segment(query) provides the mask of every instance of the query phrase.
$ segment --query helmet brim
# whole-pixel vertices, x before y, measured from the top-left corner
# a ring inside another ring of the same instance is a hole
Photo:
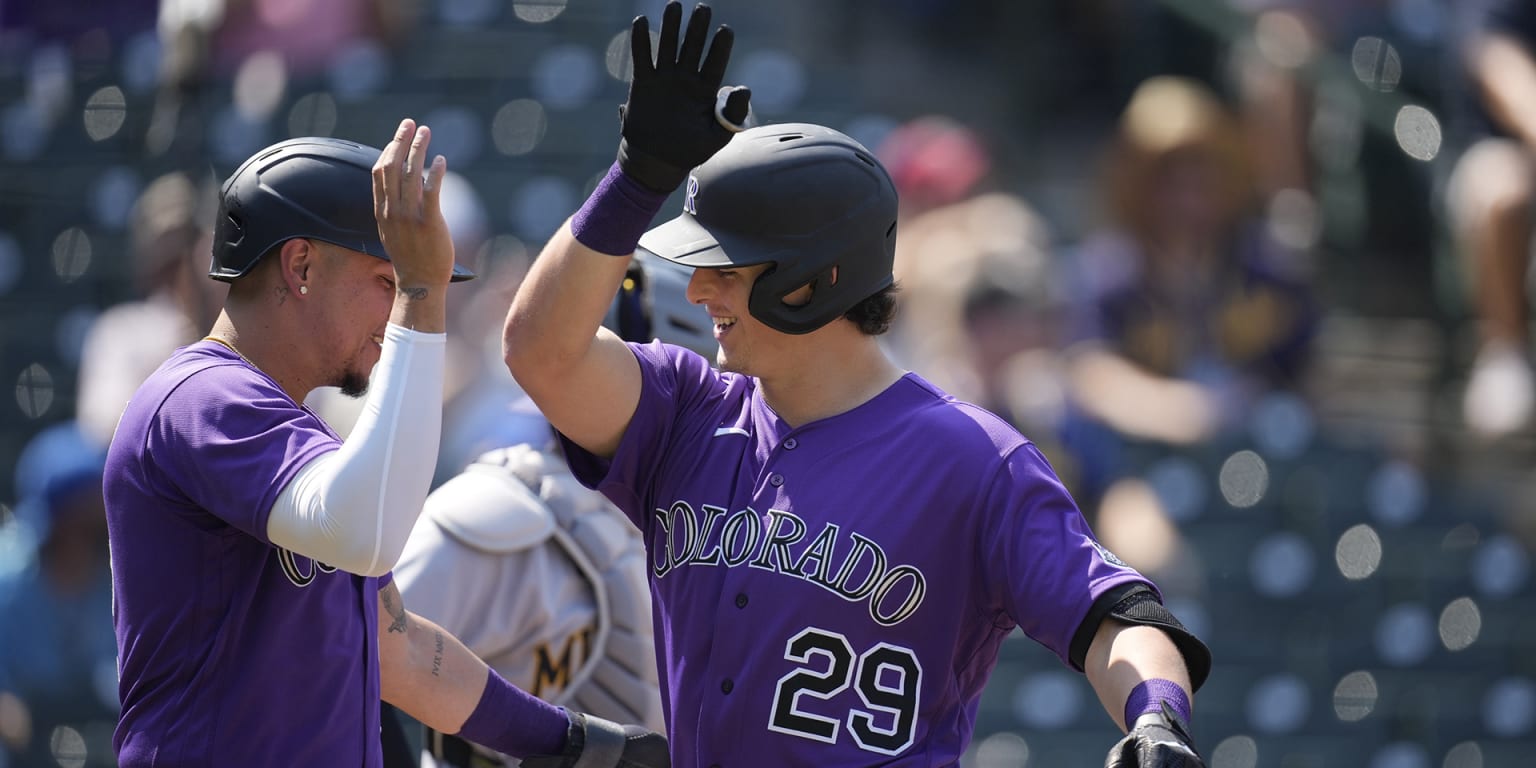
[[[695,216],[686,212],[644,233],[640,239],[639,246],[663,259],[694,268],[723,268],[753,265],[775,260],[759,254],[754,256],[750,244],[733,244],[729,236],[712,232],[699,223]]]

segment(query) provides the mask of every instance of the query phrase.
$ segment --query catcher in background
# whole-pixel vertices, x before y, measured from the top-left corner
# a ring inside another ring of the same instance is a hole
[[[411,609],[448,630],[506,679],[549,702],[620,722],[636,723],[658,731],[664,727],[657,677],[644,546],[638,530],[604,496],[581,485],[570,473],[551,430],[545,422],[522,443],[486,452],[430,494],[394,571],[395,580]],[[707,314],[684,297],[690,270],[660,259],[636,259],[604,325],[625,339],[645,342],[657,337],[713,356],[714,345]],[[424,727],[419,764],[425,767],[481,768],[518,765],[516,759]],[[416,765],[414,740],[402,733],[388,759],[395,765]]]

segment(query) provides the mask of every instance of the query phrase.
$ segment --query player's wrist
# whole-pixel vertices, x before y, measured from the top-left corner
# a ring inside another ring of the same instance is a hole
[[[1148,715],[1161,715],[1164,703],[1187,724],[1192,718],[1192,706],[1188,696],[1183,687],[1172,681],[1161,678],[1152,678],[1138,683],[1129,694],[1125,703],[1124,720],[1128,730],[1133,729],[1142,717]]]
[[[634,178],[615,162],[580,209],[570,219],[571,234],[584,246],[600,253],[617,256],[626,256],[634,252],[640,238],[665,202],[668,195],[648,188]]]
[[[492,669],[488,669],[487,681],[479,701],[456,735],[464,739],[515,757],[563,753],[567,746],[570,730],[570,720],[565,709],[539,699],[516,687]]]
[[[651,192],[667,195],[678,188],[686,179],[690,169],[673,163],[634,147],[627,139],[621,139],[616,163],[625,175]]]

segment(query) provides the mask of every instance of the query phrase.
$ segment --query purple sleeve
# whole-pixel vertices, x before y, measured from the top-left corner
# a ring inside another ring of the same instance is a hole
[[[642,371],[642,390],[635,412],[614,456],[610,460],[595,456],[560,435],[559,439],[573,474],[580,482],[603,493],[642,531],[646,530],[650,517],[643,494],[661,467],[656,461],[666,455],[668,445],[682,429],[689,428],[689,415],[723,387],[720,377],[703,357],[686,349],[654,341],[646,344],[630,343]]]
[[[269,544],[265,525],[277,496],[307,462],[340,446],[340,442],[314,414],[298,406],[272,383],[252,377],[247,370],[221,365],[192,375],[165,401],[146,439],[146,447],[166,481],[192,503],[214,514],[241,531]]]
[[[1069,667],[1071,640],[1094,602],[1113,587],[1132,582],[1143,582],[1156,591],[1155,585],[1121,561],[1096,541],[1077,505],[1038,449],[1030,443],[1011,452],[994,487],[996,498],[988,500],[988,508],[1003,511],[994,517],[994,530],[988,531],[985,561],[990,583],[1008,585],[1001,598],[1008,613],[1026,634],[1055,652]]]

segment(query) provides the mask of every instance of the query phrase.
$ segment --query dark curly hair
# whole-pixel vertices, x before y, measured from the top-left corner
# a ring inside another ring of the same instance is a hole
[[[886,333],[890,328],[898,311],[896,295],[900,288],[898,284],[893,284],[862,300],[846,312],[843,317],[854,323],[866,335],[876,336]]]

